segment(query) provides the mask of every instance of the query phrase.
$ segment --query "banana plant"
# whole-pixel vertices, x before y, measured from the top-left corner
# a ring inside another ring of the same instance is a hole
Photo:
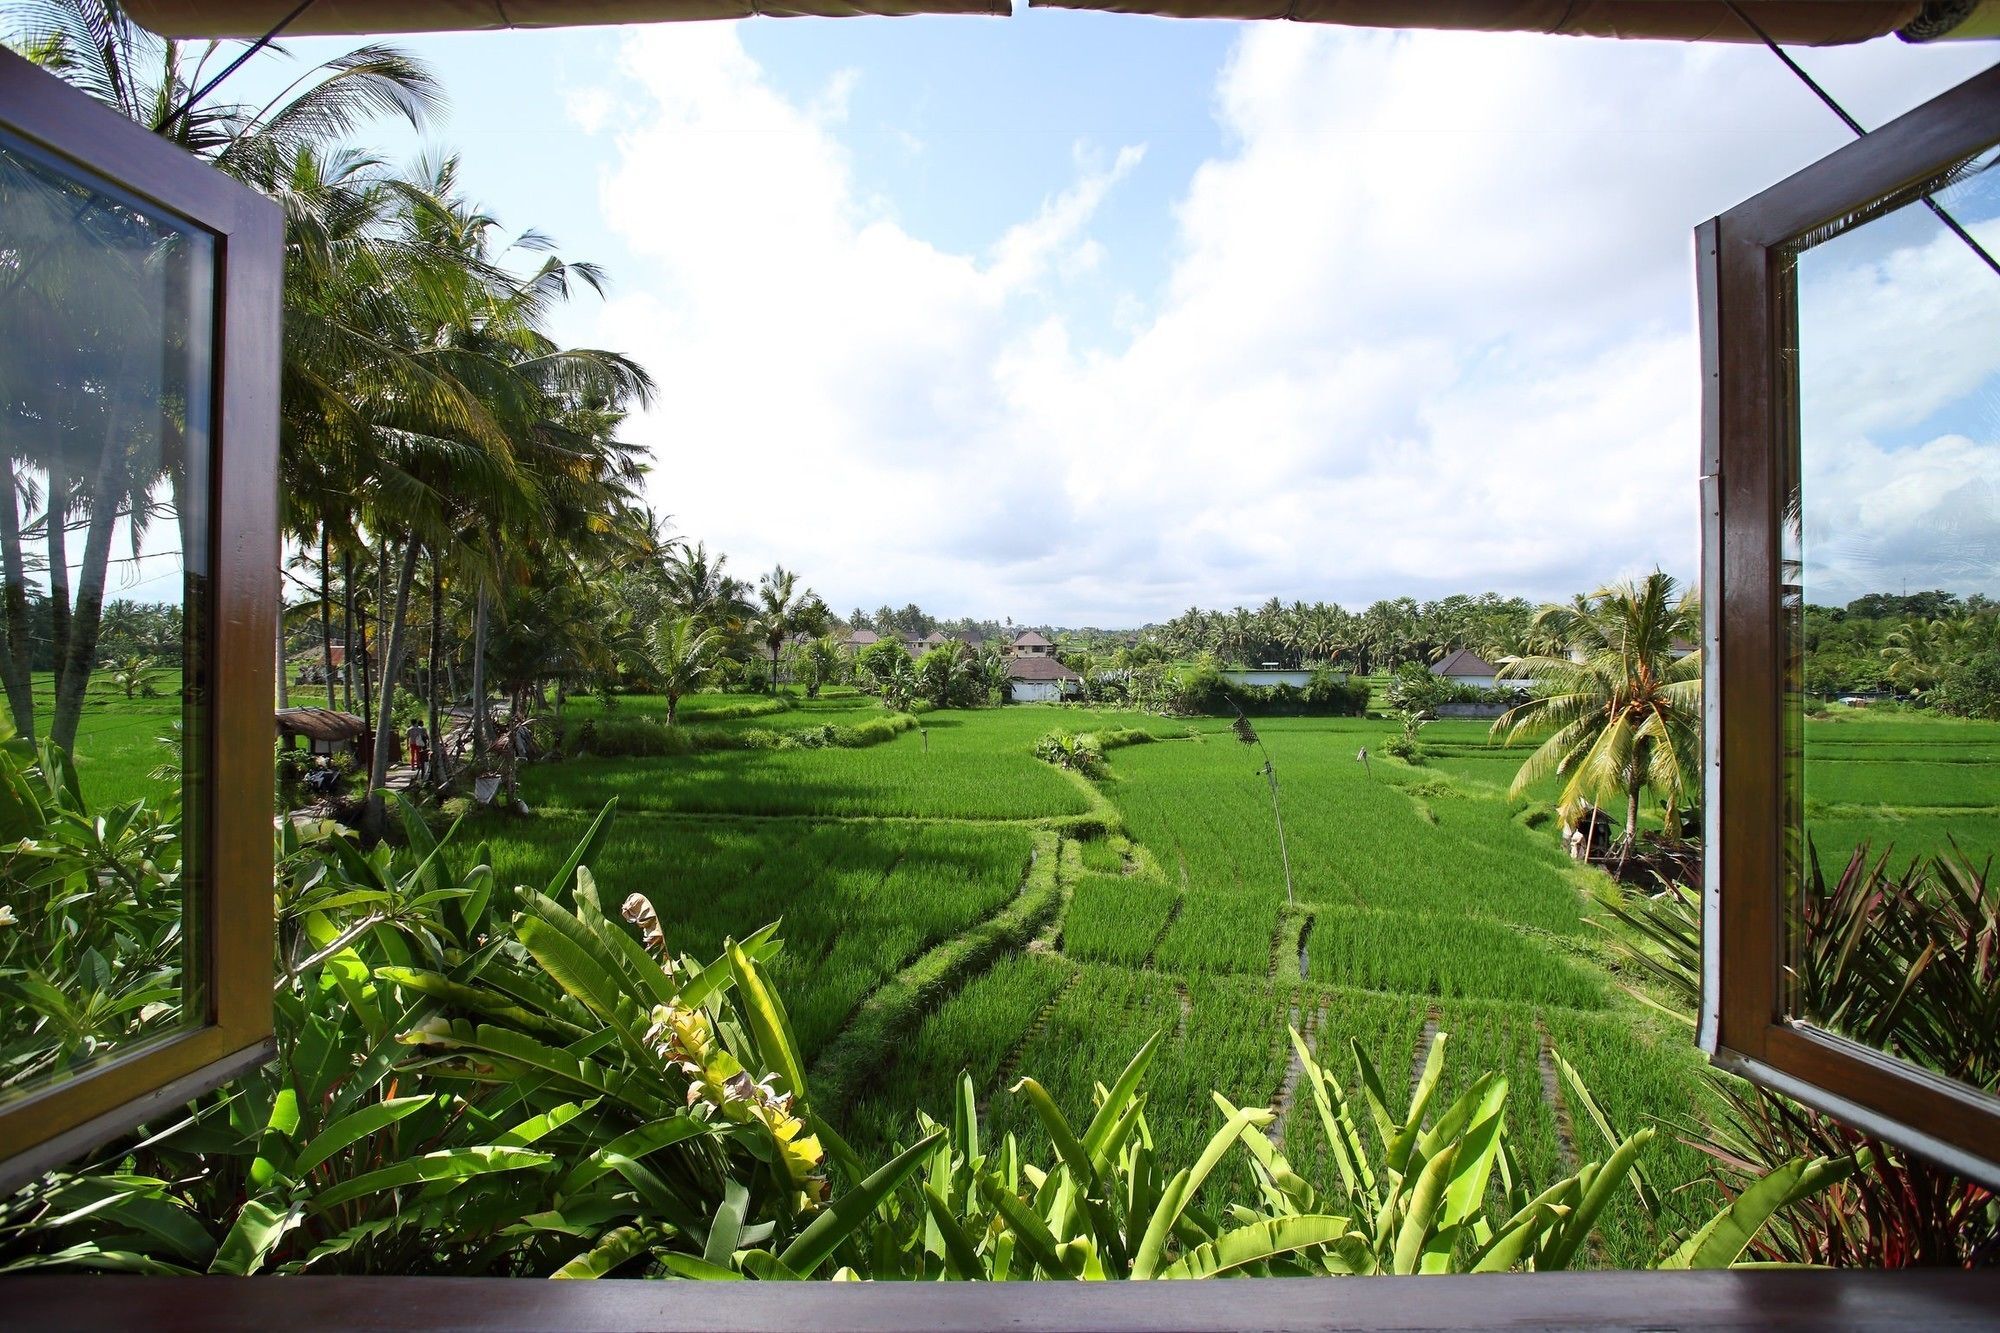
[[[1338,1244],[1351,1228],[1345,1216],[1301,1215],[1250,1218],[1225,1226],[1195,1204],[1202,1187],[1244,1134],[1273,1120],[1269,1110],[1248,1109],[1229,1114],[1192,1165],[1170,1170],[1157,1156],[1145,1115],[1143,1081],[1161,1039],[1156,1035],[1144,1044],[1108,1089],[1101,1088],[1091,1117],[1078,1129],[1036,1080],[1024,1077],[1010,1091],[1026,1099],[1053,1144],[1055,1159],[1046,1167],[1024,1161],[1015,1135],[990,1145],[982,1137],[975,1086],[962,1074],[948,1126],[919,1115],[923,1164],[907,1189],[884,1202],[871,1239],[855,1244],[853,1258],[869,1262],[876,1277],[1006,1280],[1170,1279],[1305,1272],[1297,1257]]]
[[[1317,1062],[1296,1029],[1289,1034],[1313,1097],[1338,1178],[1319,1189],[1298,1175],[1265,1136],[1253,1131],[1245,1136],[1266,1210],[1281,1217],[1336,1206],[1354,1214],[1359,1224],[1343,1245],[1319,1257],[1326,1272],[1412,1274],[1563,1269],[1578,1259],[1605,1206],[1638,1168],[1639,1155],[1655,1131],[1644,1127],[1616,1141],[1609,1155],[1538,1191],[1526,1182],[1506,1138],[1507,1079],[1484,1073],[1449,1105],[1431,1115],[1443,1073],[1447,1034],[1435,1035],[1406,1107],[1398,1114],[1378,1072],[1358,1043],[1351,1043],[1367,1117],[1364,1123],[1342,1086]]]
[[[609,807],[545,890],[516,889],[511,917],[499,910],[484,848],[467,863],[405,808],[406,848],[363,853],[343,837],[282,831],[277,897],[284,926],[275,1009],[280,1056],[85,1168],[48,1177],[0,1208],[0,1270],[75,1267],[156,1273],[441,1272],[587,1277],[618,1272],[814,1276],[916,1164],[928,1143],[871,1173],[837,1149],[852,1188],[833,1197],[819,1125],[810,1119],[790,1025],[763,969],[780,948],[772,926],[703,964],[670,955],[649,901],[634,894],[611,921],[584,864],[609,820]]]
[[[1056,1157],[1048,1168],[1024,1163],[1013,1135],[989,1149],[981,1140],[974,1086],[961,1076],[950,1125],[920,1120],[932,1145],[914,1195],[887,1206],[882,1227],[897,1237],[871,1248],[877,1276],[973,1279],[1170,1279],[1241,1275],[1288,1276],[1560,1269],[1576,1261],[1605,1205],[1632,1175],[1651,1129],[1620,1138],[1611,1155],[1539,1191],[1525,1183],[1505,1139],[1506,1080],[1488,1073],[1439,1110],[1446,1038],[1434,1040],[1408,1105],[1396,1112],[1373,1063],[1355,1048],[1366,1121],[1294,1031],[1294,1041],[1324,1129],[1337,1179],[1320,1188],[1301,1177],[1267,1135],[1274,1113],[1213,1096],[1222,1122],[1192,1164],[1171,1169],[1157,1158],[1144,1114],[1143,1078],[1160,1038],[1147,1042],[1107,1091],[1080,1133],[1032,1077],[1015,1084],[1045,1129]],[[1219,1166],[1238,1152],[1248,1157],[1256,1193],[1210,1214],[1197,1202]]]

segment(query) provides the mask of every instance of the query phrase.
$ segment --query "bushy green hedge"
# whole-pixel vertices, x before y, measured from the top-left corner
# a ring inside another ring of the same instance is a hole
[[[907,714],[889,714],[854,725],[827,724],[791,730],[690,725],[669,726],[652,716],[604,717],[587,720],[576,729],[569,752],[608,757],[666,757],[726,750],[841,748],[860,748],[886,742],[918,726],[916,718]]]
[[[1367,711],[1369,692],[1366,682],[1343,677],[1330,671],[1315,671],[1309,683],[1302,688],[1284,684],[1266,687],[1241,684],[1227,679],[1216,668],[1200,664],[1180,669],[1171,683],[1168,702],[1172,711],[1187,714],[1228,716],[1240,709],[1244,714],[1268,716],[1363,716]]]

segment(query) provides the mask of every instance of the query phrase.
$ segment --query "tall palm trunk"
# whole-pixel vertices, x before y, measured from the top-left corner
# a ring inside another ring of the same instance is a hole
[[[320,582],[319,593],[323,659],[328,706],[330,710],[338,708],[331,628],[330,567],[330,543],[326,529],[322,527],[320,547]]]
[[[369,609],[365,602],[358,602],[357,608],[359,643],[359,680],[361,713],[365,729],[372,731],[374,727],[373,708],[373,684],[371,670]],[[379,637],[379,620],[382,604],[378,596],[375,605]]]
[[[44,520],[49,584],[52,661],[59,682],[67,658],[71,618],[71,592],[67,553],[67,526],[70,502],[69,486],[61,444],[59,439],[50,450],[44,510]]]
[[[439,687],[442,639],[442,608],[441,575],[437,553],[433,548],[431,555],[430,618],[426,691],[428,695],[427,723],[430,740],[428,761],[429,777],[434,783],[442,783],[444,776]]]
[[[288,694],[288,664],[285,651],[286,643],[282,599],[281,595],[280,602],[280,610],[275,638],[277,703],[278,708],[282,710],[289,707]]]
[[[59,662],[56,700],[50,739],[62,749],[73,751],[89,676],[94,668],[113,533],[120,508],[118,501],[127,460],[123,446],[124,431],[114,428],[101,450],[73,612],[69,619],[67,653]]]
[[[353,571],[354,563],[351,551],[343,553],[343,666],[345,709],[352,714],[355,706],[355,675],[357,668],[355,629],[356,623],[356,612]]]
[[[18,499],[18,484],[12,455],[0,455],[0,502],[0,576],[4,576],[5,656],[4,685],[17,733],[32,743],[36,738],[32,686],[32,650]]]
[[[1626,820],[1615,870],[1614,878],[1622,881],[1628,861],[1635,847],[1641,790],[1643,779],[1636,776],[1628,780]]]
[[[370,772],[368,804],[364,820],[364,835],[378,839],[383,832],[385,816],[384,786],[396,742],[393,720],[393,701],[406,644],[405,620],[418,557],[419,542],[413,537],[407,544],[395,588],[393,611],[385,626],[388,638],[380,665],[380,698],[375,727],[375,748]]]
[[[471,667],[471,732],[474,773],[483,771],[487,747],[485,658],[489,615],[489,590],[482,578],[477,594],[474,621],[473,657]]]

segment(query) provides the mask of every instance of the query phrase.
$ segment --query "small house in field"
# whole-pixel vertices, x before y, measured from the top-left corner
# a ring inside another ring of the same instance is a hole
[[[329,654],[326,646],[316,645],[293,655],[290,660],[294,670],[294,683],[298,685],[326,685],[327,662]],[[333,643],[330,652],[333,670],[337,673],[343,670],[345,663],[345,643]]]
[[[846,637],[845,646],[850,654],[856,654],[878,642],[879,638],[878,633],[867,629],[855,629]]]
[[[1431,673],[1454,684],[1486,689],[1495,688],[1498,668],[1470,650],[1462,648],[1452,652],[1430,668]],[[1510,682],[1510,684],[1522,684],[1526,682]]]
[[[1055,647],[1049,640],[1034,630],[1026,630],[1017,636],[1011,646],[1011,653],[1014,658],[1044,658],[1053,659],[1055,655]]]
[[[295,748],[300,739],[306,740],[309,753],[318,756],[330,756],[354,750],[367,732],[367,724],[359,716],[325,708],[297,707],[280,710],[275,714],[278,736],[290,748]]]
[[[1045,656],[1017,656],[1007,664],[1007,673],[1012,700],[1016,702],[1043,702],[1058,701],[1081,690],[1082,677],[1051,655]]]

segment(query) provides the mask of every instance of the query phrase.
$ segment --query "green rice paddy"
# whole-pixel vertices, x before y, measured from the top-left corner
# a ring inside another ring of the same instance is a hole
[[[1631,998],[1593,919],[1608,881],[1560,853],[1549,816],[1554,780],[1508,795],[1525,750],[1494,745],[1482,720],[1442,720],[1423,731],[1429,761],[1416,767],[1380,755],[1394,723],[1360,719],[1258,720],[1277,774],[1291,866],[1291,900],[1259,753],[1214,720],[1195,723],[1051,705],[924,714],[921,728],[863,748],[719,750],[660,758],[588,758],[524,768],[521,787],[534,815],[480,813],[461,836],[485,843],[502,882],[544,884],[608,799],[620,806],[591,862],[608,900],[647,893],[674,948],[702,956],[776,919],[786,947],[775,969],[792,1022],[815,1065],[815,1101],[865,1154],[911,1138],[915,1106],[944,1115],[960,1070],[971,1073],[990,1129],[1018,1134],[1031,1159],[1049,1155],[1038,1124],[1006,1087],[1029,1073],[1078,1111],[1153,1032],[1165,1034],[1149,1080],[1149,1127],[1166,1161],[1189,1162],[1218,1122],[1209,1092],[1276,1109],[1284,1151],[1307,1174],[1331,1170],[1311,1100],[1296,1097],[1287,1026],[1299,1027],[1323,1064],[1352,1086],[1354,1042],[1391,1078],[1409,1075],[1432,1033],[1448,1033],[1447,1091],[1493,1069],[1511,1082],[1509,1132],[1522,1169],[1549,1180],[1607,1149],[1556,1078],[1556,1057],[1571,1061],[1618,1126],[1663,1125],[1645,1164],[1667,1207],[1658,1224],[1627,1194],[1611,1207],[1595,1264],[1647,1264],[1676,1227],[1714,1205],[1704,1160],[1675,1133],[1712,1095],[1688,1030]],[[1843,710],[1805,724],[1804,797],[1811,840],[1830,866],[1863,842],[1900,864],[1955,844],[1978,861],[2000,852],[2000,725]],[[99,683],[85,716],[79,772],[97,800],[132,799],[157,789],[142,774],[166,755],[154,739],[178,716],[178,697],[125,701]],[[874,703],[849,693],[781,708],[743,696],[684,699],[685,722],[781,732],[884,716]],[[1160,743],[1116,748],[1094,783],[1035,760],[1031,747],[1046,731],[1149,729]],[[602,700],[571,700],[571,724],[607,715]],[[664,712],[663,700],[623,698],[610,714]],[[1204,1196],[1219,1204],[1236,1182],[1218,1174]]]

